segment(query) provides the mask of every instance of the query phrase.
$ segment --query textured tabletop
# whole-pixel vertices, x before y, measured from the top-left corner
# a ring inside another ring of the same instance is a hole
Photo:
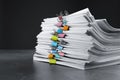
[[[55,65],[51,65],[47,63],[39,62],[33,62],[32,58],[34,51],[35,50],[0,50],[0,80],[120,80],[120,65],[111,66],[107,67],[93,69],[89,70],[85,70],[85,71],[72,68],[63,66]]]

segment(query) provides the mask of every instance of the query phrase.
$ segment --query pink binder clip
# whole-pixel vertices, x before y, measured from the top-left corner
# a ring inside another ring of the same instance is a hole
[[[60,22],[56,24],[56,26],[61,27],[62,27],[62,24],[64,23]]]
[[[64,56],[65,55],[64,52],[59,52],[60,57],[61,56]]]
[[[65,38],[65,34],[63,32],[62,34],[58,34],[58,37],[61,38]]]

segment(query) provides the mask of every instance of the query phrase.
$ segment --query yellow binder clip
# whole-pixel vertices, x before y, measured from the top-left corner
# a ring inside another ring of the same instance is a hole
[[[49,59],[49,63],[52,64],[56,64],[56,59]]]

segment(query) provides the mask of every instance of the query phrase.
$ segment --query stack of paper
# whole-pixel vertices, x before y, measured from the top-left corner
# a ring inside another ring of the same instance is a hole
[[[41,24],[42,30],[37,36],[37,41],[36,52],[34,55],[33,59],[37,61],[49,62],[51,64],[58,64],[76,68],[81,69],[86,69],[104,66],[116,64],[120,63],[119,59],[120,57],[120,53],[119,55],[120,49],[119,51],[120,45],[120,38],[119,33],[120,35],[120,29],[118,29],[111,27],[105,19],[95,20],[93,15],[90,12],[88,8],[85,9],[69,15],[56,17],[52,18],[45,18]]]
[[[95,24],[91,24],[91,25],[93,28],[88,31],[91,36],[92,36],[94,40],[93,47],[92,46],[90,50],[89,50],[91,57],[89,57],[90,59],[88,60],[91,60],[89,64],[86,65],[86,67],[87,69],[99,67],[107,66],[111,65],[120,64],[120,29],[115,28],[109,25],[109,24],[106,19],[99,19],[101,20],[97,20],[96,19]]]

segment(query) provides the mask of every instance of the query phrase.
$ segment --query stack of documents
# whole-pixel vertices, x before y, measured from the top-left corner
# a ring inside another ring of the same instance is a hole
[[[48,62],[51,64],[58,64],[75,68],[80,69],[88,69],[105,66],[116,64],[120,63],[120,39],[120,29],[113,28],[113,27],[109,25],[106,19],[101,19],[95,20],[94,16],[91,14],[88,8],[76,12],[68,15],[67,15],[50,18],[45,18],[41,24],[42,30],[37,36],[37,46],[35,47],[36,51],[33,57],[34,60],[37,61]]]

